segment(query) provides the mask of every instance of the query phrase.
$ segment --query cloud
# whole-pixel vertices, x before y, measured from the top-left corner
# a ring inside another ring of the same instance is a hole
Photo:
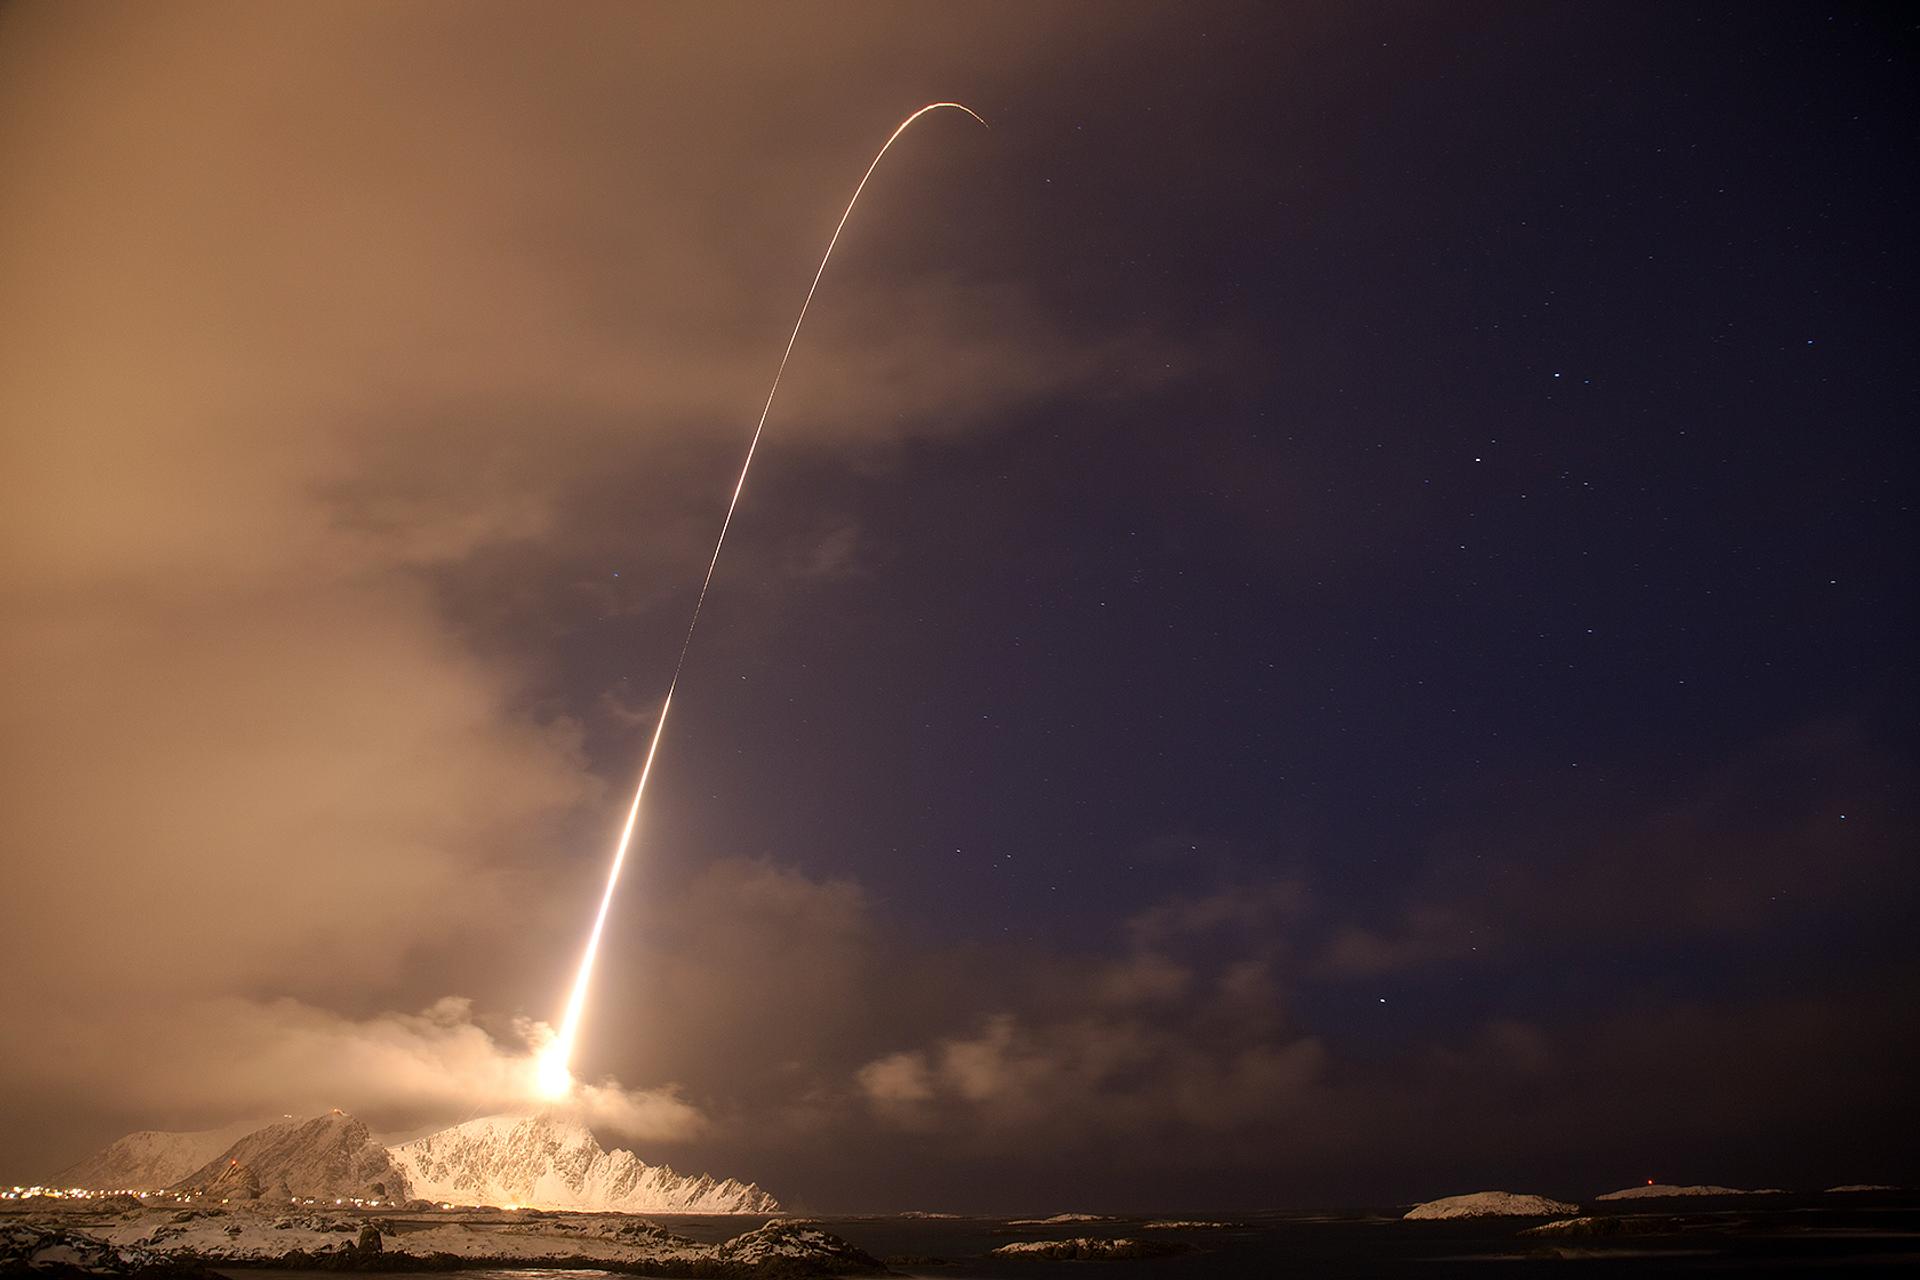
[[[1545,803],[1514,824],[1498,816],[1475,818],[1469,830],[1444,836],[1381,898],[1379,921],[1341,923],[1324,942],[1318,963],[1329,977],[1371,977],[1515,953],[1550,954],[1569,948],[1639,948],[1676,939],[1712,938],[1722,946],[1765,935],[1786,921],[1875,912],[1888,886],[1910,882],[1913,868],[1897,852],[1911,839],[1911,822],[1880,799],[1896,790],[1901,762],[1874,745],[1859,719],[1834,717],[1809,722],[1742,744],[1685,772],[1647,779],[1616,772],[1597,793]],[[1616,794],[1632,787],[1642,802],[1621,808]]]
[[[1135,914],[1127,925],[1136,946],[1153,947],[1218,934],[1242,938],[1273,939],[1284,924],[1302,919],[1311,902],[1305,883],[1297,878],[1268,876],[1252,880],[1245,879],[1207,892],[1178,894]]]
[[[628,573],[600,606],[647,621],[706,550],[716,515],[705,477],[730,471],[842,193],[923,81],[972,82],[984,48],[1005,75],[1064,34],[1060,19],[951,23],[904,66],[894,17],[872,14],[798,64],[790,54],[808,16],[583,8],[559,24],[496,10],[341,8],[328,17],[188,5],[96,19],[57,10],[0,14],[0,166],[17,179],[0,209],[0,290],[10,299],[0,370],[8,501],[0,506],[0,806],[7,815],[8,892],[0,897],[0,1017],[45,1028],[0,1070],[11,1108],[30,1113],[71,1077],[127,1102],[161,1100],[109,1044],[137,1032],[193,1067],[140,1069],[197,1105],[252,1078],[203,1043],[267,1054],[273,1029],[314,1049],[293,1091],[339,1098],[363,1067],[424,1082],[368,1094],[370,1107],[497,1098],[515,1060],[475,1027],[376,1011],[427,1007],[447,990],[486,990],[493,1009],[545,1009],[599,867],[561,851],[599,848],[610,791],[591,766],[586,708],[554,700],[555,647],[526,641],[615,549]],[[933,122],[876,186],[818,303],[777,424],[791,445],[878,452],[903,439],[989,429],[1007,406],[1137,379],[1139,326],[1077,324],[995,269],[991,249],[960,250],[951,205],[994,161],[977,131]],[[719,909],[705,912],[711,958],[665,961],[695,993],[735,981],[715,969],[756,958],[770,988],[805,1003],[846,986],[852,960],[795,939],[824,965],[808,974],[727,927]],[[785,906],[854,911],[859,893],[741,872],[731,890],[766,906],[773,937]],[[856,525],[826,526],[787,574],[845,574],[860,554]],[[665,1131],[684,1127],[670,1098],[612,1091],[604,1112]],[[693,995],[668,1010],[684,1030],[714,1023]],[[64,1043],[106,1058],[64,1073]],[[623,699],[604,708],[616,730],[642,708]],[[778,1022],[777,999],[741,1010]],[[822,1014],[817,1045],[848,1020]]]
[[[1116,955],[1057,953],[1034,957],[1002,975],[1001,998],[1014,1003],[979,1016],[969,1029],[941,1035],[924,1047],[888,1052],[860,1065],[852,1075],[861,1096],[882,1122],[910,1131],[940,1131],[948,1141],[978,1148],[1013,1140],[1042,1142],[1055,1151],[1096,1147],[1123,1138],[1153,1146],[1182,1147],[1202,1136],[1270,1131],[1297,1117],[1319,1090],[1328,1057],[1321,1039],[1287,1024],[1276,932],[1300,924],[1307,893],[1297,880],[1247,883],[1221,892],[1176,896],[1135,915],[1126,928],[1127,945]]]
[[[891,1054],[862,1066],[855,1075],[860,1089],[876,1106],[907,1123],[913,1123],[920,1105],[931,1102],[936,1097],[936,1085],[925,1052],[912,1051]]]
[[[11,1064],[8,1086],[82,1104],[112,1097],[115,1108],[128,1116],[184,1114],[230,1122],[235,1117],[307,1114],[338,1106],[382,1128],[457,1123],[474,1115],[524,1110],[532,1097],[535,1051],[552,1036],[547,1025],[518,1018],[479,1020],[467,998],[446,997],[416,1013],[386,1012],[356,1018],[291,999],[196,999],[161,1008],[121,1009],[112,1017],[58,1017],[41,1028],[60,1050],[57,1055],[22,1053]],[[586,1122],[643,1144],[683,1142],[699,1134],[706,1120],[675,1088],[629,1089],[609,1079],[582,1085],[568,1103]],[[138,1070],[126,1069],[124,1046],[141,1044]]]
[[[1397,973],[1468,955],[1477,944],[1478,929],[1455,907],[1416,902],[1403,907],[1395,927],[1386,931],[1352,924],[1337,929],[1324,947],[1322,963],[1326,971],[1338,977],[1357,978]]]
[[[1325,1068],[1325,1047],[1312,1037],[1236,1046],[1212,1045],[1185,1028],[1145,1019],[1094,1015],[1034,1026],[1006,1013],[991,1018],[973,1035],[943,1040],[931,1049],[892,1054],[862,1066],[855,1075],[863,1092],[884,1118],[913,1130],[936,1127],[936,1113],[943,1112],[950,1139],[963,1142],[1013,1135],[1058,1146],[1114,1137],[1215,1133],[1276,1124],[1298,1111]]]

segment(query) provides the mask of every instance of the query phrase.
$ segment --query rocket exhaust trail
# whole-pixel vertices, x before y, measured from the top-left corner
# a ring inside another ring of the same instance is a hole
[[[614,853],[607,880],[556,1037],[539,1054],[536,1069],[536,1092],[549,1099],[563,1097],[572,1086],[570,1063],[609,909],[630,847],[645,790],[652,771],[677,686],[722,549],[775,398],[810,307],[839,238],[870,178],[894,142],[921,117],[942,108],[960,110],[986,127],[984,119],[961,103],[937,102],[919,108],[900,123],[875,154],[841,216],[813,278],[782,355],[735,484],[644,759],[639,781]]]

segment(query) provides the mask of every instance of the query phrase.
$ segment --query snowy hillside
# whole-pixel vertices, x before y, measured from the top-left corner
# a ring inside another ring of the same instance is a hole
[[[626,1150],[605,1151],[583,1126],[546,1114],[486,1117],[390,1148],[388,1153],[407,1179],[414,1197],[458,1204],[516,1205],[539,1208],[653,1213],[674,1212],[730,1214],[778,1212],[778,1202],[754,1185],[702,1176],[682,1177],[663,1165],[648,1165]]]
[[[215,1158],[236,1140],[257,1127],[254,1123],[211,1130],[186,1132],[142,1131],[128,1134],[103,1149],[52,1176],[48,1184],[64,1188],[127,1191],[151,1191],[171,1186]]]
[[[303,1121],[288,1121],[263,1128],[247,1135],[177,1182],[181,1188],[206,1188],[219,1179],[223,1195],[238,1173],[243,1185],[269,1200],[284,1200],[292,1196],[322,1198],[348,1197],[387,1200],[406,1200],[405,1180],[363,1123],[342,1111]]]
[[[1442,1198],[1417,1205],[1403,1216],[1408,1220],[1445,1219],[1492,1216],[1556,1216],[1578,1212],[1579,1206],[1536,1195],[1520,1194],[1501,1191],[1488,1191]]]

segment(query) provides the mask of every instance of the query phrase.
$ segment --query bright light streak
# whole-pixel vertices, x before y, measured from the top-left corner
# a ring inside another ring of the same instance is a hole
[[[639,781],[615,850],[606,883],[556,1037],[539,1051],[535,1063],[534,1093],[542,1099],[557,1100],[567,1095],[574,1084],[570,1065],[609,909],[631,844],[641,806],[689,648],[755,453],[762,437],[776,394],[810,307],[839,238],[871,176],[895,141],[922,116],[941,109],[958,109],[986,127],[984,119],[963,104],[937,101],[918,109],[902,121],[875,154],[843,212],[811,282],[781,358],[732,493],[644,761]]]

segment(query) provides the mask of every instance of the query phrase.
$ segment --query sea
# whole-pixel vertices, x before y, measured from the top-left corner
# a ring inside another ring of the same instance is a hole
[[[1629,1230],[1590,1237],[1525,1237],[1518,1233],[1532,1221],[1494,1218],[1408,1222],[1388,1212],[1211,1214],[1184,1213],[1037,1225],[1003,1218],[895,1216],[812,1217],[807,1220],[881,1259],[895,1275],[943,1280],[1034,1280],[1054,1275],[1111,1280],[1217,1277],[1444,1277],[1797,1275],[1896,1269],[1920,1275],[1920,1193],[1744,1197],[1735,1202],[1619,1206],[1605,1211]],[[1179,1250],[1166,1256],[1094,1261],[1053,1261],[995,1256],[992,1250],[1013,1241],[1077,1238],[1154,1240]],[[651,1218],[672,1231],[715,1243],[762,1224],[765,1218],[663,1216]],[[438,1276],[509,1280],[600,1280],[607,1271],[477,1270],[434,1272]],[[283,1280],[338,1280],[339,1273],[274,1271]],[[1148,1226],[1170,1220],[1207,1223],[1195,1226]],[[236,1268],[231,1276],[260,1279]]]

